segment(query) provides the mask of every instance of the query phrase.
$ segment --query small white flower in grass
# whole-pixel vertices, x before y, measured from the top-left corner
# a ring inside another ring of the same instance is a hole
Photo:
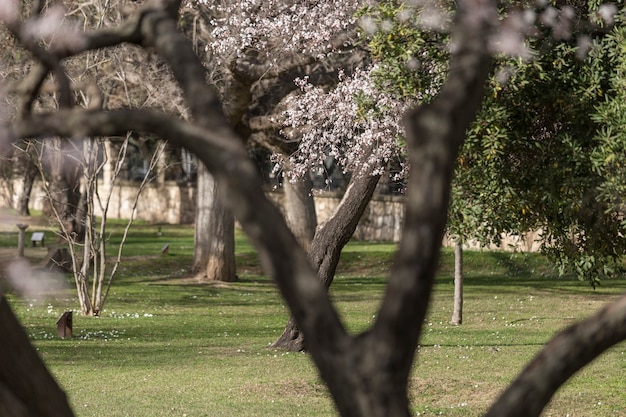
[[[616,15],[618,11],[617,6],[609,3],[606,3],[601,5],[598,9],[598,13],[605,23],[605,24],[610,25],[614,24]]]

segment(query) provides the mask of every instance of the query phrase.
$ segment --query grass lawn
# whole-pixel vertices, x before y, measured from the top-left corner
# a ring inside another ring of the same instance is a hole
[[[69,396],[77,416],[141,417],[164,416],[336,416],[330,399],[307,354],[280,352],[267,347],[278,337],[289,315],[272,282],[260,272],[255,253],[242,236],[238,236],[237,247],[239,281],[232,284],[200,284],[184,277],[190,267],[193,240],[191,227],[163,226],[140,224],[133,226],[121,269],[101,318],[74,317],[74,339],[56,339],[55,322],[64,310],[77,309],[77,302],[70,288],[57,297],[44,300],[23,300],[9,294],[9,299],[39,352]],[[595,291],[585,283],[558,277],[539,255],[497,252],[470,252],[465,254],[466,275],[464,325],[449,326],[452,304],[452,253],[444,250],[431,309],[411,381],[411,397],[415,415],[478,416],[523,366],[557,330],[590,314],[625,290],[625,280],[609,281]],[[357,333],[373,321],[392,256],[394,245],[354,242],[346,247],[331,294],[349,329]],[[620,344],[576,376],[558,394],[545,412],[546,416],[626,416],[626,344]],[[15,247],[17,232],[0,232],[0,247]],[[26,255],[33,259],[43,256],[43,250],[29,248]],[[113,241],[123,227],[119,223],[111,228]],[[171,244],[169,254],[159,253],[165,243]],[[12,249],[2,249],[14,257]]]

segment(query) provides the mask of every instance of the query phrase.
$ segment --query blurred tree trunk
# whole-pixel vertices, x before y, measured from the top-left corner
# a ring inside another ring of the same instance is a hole
[[[69,405],[66,395],[60,388],[30,343],[28,336],[16,318],[4,296],[0,295],[0,415],[4,417],[70,417],[74,415]]]
[[[216,184],[213,178],[202,164],[199,164],[198,169],[194,249],[194,257],[192,267],[192,273],[196,274],[201,280],[231,282],[236,280],[236,268],[234,252],[235,245],[234,236],[234,219],[230,211],[226,209],[218,194]]]
[[[25,154],[18,156],[22,161],[21,165],[23,170],[23,186],[19,194],[16,205],[17,214],[23,216],[30,216],[30,198],[35,180],[38,173],[36,164],[32,160],[29,154]]]
[[[66,139],[56,138],[45,144],[40,167],[44,172],[46,184],[47,201],[43,205],[43,215],[64,223],[64,229],[75,241],[82,241],[85,233],[84,216],[80,186],[80,182],[82,171],[80,164],[80,155],[68,156],[77,153],[70,145],[70,141]]]

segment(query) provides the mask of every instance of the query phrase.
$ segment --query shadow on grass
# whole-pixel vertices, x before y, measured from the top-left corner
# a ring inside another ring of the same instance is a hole
[[[492,348],[497,346],[498,348],[503,347],[535,347],[533,346],[541,347],[545,346],[545,343],[539,342],[529,342],[519,343],[505,342],[497,341],[497,343],[472,343],[466,344],[462,343],[458,344],[445,343],[429,344],[420,344],[419,347],[422,348],[464,348],[468,346],[473,347],[477,347]]]
[[[606,291],[615,292],[626,289],[626,279],[622,276],[604,280],[595,291],[588,282],[579,280],[572,274],[560,276],[554,267],[542,254],[496,251],[465,251],[463,268],[464,274],[464,287],[498,287],[500,292],[510,286],[512,292],[524,287],[561,292],[583,292],[591,294],[603,295]],[[437,280],[438,284],[452,283],[453,277],[454,257],[451,251],[443,250]]]

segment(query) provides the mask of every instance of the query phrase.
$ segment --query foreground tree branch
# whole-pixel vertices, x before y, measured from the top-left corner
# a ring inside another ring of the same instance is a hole
[[[372,374],[372,386],[390,386],[386,403],[400,398],[408,411],[408,400],[404,394],[415,352],[429,303],[447,218],[450,185],[457,153],[464,139],[466,130],[478,110],[483,96],[482,90],[490,69],[490,56],[487,45],[496,13],[494,2],[488,1],[460,1],[452,38],[457,48],[451,59],[448,78],[442,90],[433,103],[416,109],[407,116],[407,141],[411,170],[408,186],[404,231],[379,314],[371,332],[365,335],[364,348],[358,360],[364,368],[378,360],[380,368]],[[384,362],[376,358],[385,357]]]
[[[486,416],[490,417],[503,416],[539,416],[554,394],[566,381],[578,371],[587,365],[609,348],[626,339],[626,294],[594,315],[583,321],[568,327],[552,339],[526,367],[491,407]]]
[[[69,405],[65,394],[59,387],[46,367],[30,344],[28,336],[13,313],[4,295],[0,293],[0,352],[2,366],[0,366],[0,415],[7,417],[23,417],[30,416],[53,417],[72,417],[73,413]]]

